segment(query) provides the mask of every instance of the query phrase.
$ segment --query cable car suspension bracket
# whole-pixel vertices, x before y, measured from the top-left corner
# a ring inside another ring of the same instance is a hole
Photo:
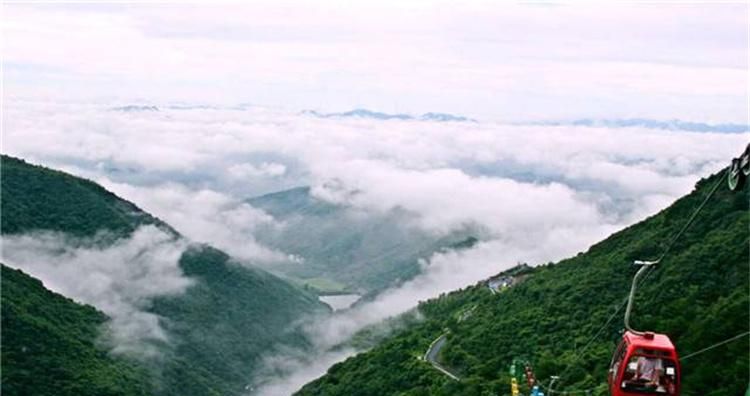
[[[626,329],[634,334],[639,335],[644,335],[648,333],[635,330],[630,327],[630,317],[632,309],[635,294],[637,286],[638,280],[649,268],[658,264],[660,260],[650,261],[635,260],[633,264],[642,266],[634,276],[628,300],[624,321]]]

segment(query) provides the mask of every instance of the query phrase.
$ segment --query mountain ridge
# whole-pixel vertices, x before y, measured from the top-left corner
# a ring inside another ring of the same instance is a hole
[[[418,116],[404,113],[389,113],[374,111],[362,108],[358,108],[344,112],[324,113],[313,110],[304,110],[299,114],[314,116],[320,118],[358,118],[384,120],[419,121],[450,122],[469,122],[476,123],[477,120],[463,116],[446,113],[432,112],[428,112]]]

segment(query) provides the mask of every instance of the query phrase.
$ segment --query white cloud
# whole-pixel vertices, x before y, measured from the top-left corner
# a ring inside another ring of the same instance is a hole
[[[184,275],[177,264],[187,244],[153,226],[144,226],[135,231],[130,238],[117,240],[110,245],[102,246],[101,238],[78,239],[62,234],[45,232],[13,236],[4,236],[2,240],[2,260],[9,265],[20,269],[41,280],[47,288],[83,303],[92,305],[107,314],[111,319],[108,325],[110,331],[102,337],[113,346],[113,353],[123,353],[142,358],[152,358],[160,355],[160,347],[169,344],[168,335],[160,325],[158,316],[146,311],[152,298],[182,294],[193,282]]]
[[[246,179],[251,179],[261,177],[274,177],[283,176],[287,170],[285,165],[276,163],[263,162],[259,165],[255,165],[247,163],[235,164],[227,169],[228,175],[233,178],[241,180],[252,181]]]
[[[326,172],[354,191],[347,196],[346,203],[353,206],[384,212],[398,207],[420,215],[420,222],[423,228],[444,233],[475,224],[482,225],[498,236],[510,232],[538,229],[545,224],[560,226],[571,224],[596,224],[601,221],[595,209],[586,203],[577,201],[574,190],[560,184],[533,185],[504,178],[470,177],[456,169],[435,169],[419,171],[399,169],[381,162],[369,161],[351,161]],[[322,184],[314,193],[326,189]]]
[[[291,395],[313,379],[319,377],[332,365],[353,355],[357,351],[347,348],[334,351],[319,351],[313,354],[292,350],[277,351],[274,355],[268,355],[264,361],[264,372],[256,374],[257,387],[248,390],[248,395],[261,395],[268,396]]]
[[[260,225],[272,226],[276,224],[273,218],[263,211],[221,193],[210,190],[192,190],[178,184],[168,183],[152,187],[139,187],[127,184],[113,182],[103,178],[100,183],[111,191],[135,202],[148,212],[155,214],[182,233],[192,241],[208,243],[227,252],[236,258],[252,261],[299,261],[299,258],[289,256],[264,246],[256,242],[253,234]]]

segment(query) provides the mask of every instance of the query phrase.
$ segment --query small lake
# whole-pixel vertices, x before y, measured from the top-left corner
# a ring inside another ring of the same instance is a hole
[[[319,296],[319,300],[328,305],[335,311],[343,310],[348,308],[358,300],[361,296],[357,294],[347,294],[345,295],[337,295]]]

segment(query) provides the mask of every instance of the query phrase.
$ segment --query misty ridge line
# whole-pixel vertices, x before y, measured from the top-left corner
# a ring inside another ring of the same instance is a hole
[[[51,290],[85,304],[92,305],[110,317],[101,335],[101,342],[114,353],[148,360],[157,359],[170,344],[169,335],[161,325],[159,316],[148,311],[151,299],[163,296],[175,296],[181,294],[195,282],[184,275],[178,264],[181,257],[188,245],[187,241],[152,225],[145,225],[136,229],[130,236],[114,238],[111,232],[103,231],[92,237],[75,237],[61,232],[39,231],[17,235],[4,235],[2,239],[2,261],[12,267],[20,269],[39,279]]]

